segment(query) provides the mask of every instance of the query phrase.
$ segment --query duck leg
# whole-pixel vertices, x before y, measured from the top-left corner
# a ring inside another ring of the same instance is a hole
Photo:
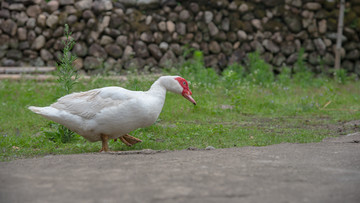
[[[108,139],[109,139],[108,135],[105,135],[101,134],[102,146],[102,150],[101,148],[100,152],[104,151],[105,152],[109,151],[108,143]]]
[[[141,142],[143,141],[135,137],[131,136],[127,134],[119,138],[120,140],[128,146],[131,146],[139,142]]]

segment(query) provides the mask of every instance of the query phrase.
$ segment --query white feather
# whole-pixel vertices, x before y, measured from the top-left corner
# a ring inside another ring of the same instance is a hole
[[[73,93],[60,98],[57,102],[47,107],[38,107],[30,106],[29,109],[34,112],[63,125],[90,141],[101,141],[101,134],[106,134],[112,139],[120,137],[140,127],[146,127],[154,123],[160,114],[165,101],[166,89],[180,95],[183,89],[175,79],[177,76],[163,76],[158,79],[151,87],[149,91],[132,91],[119,87],[106,87],[83,92]]]

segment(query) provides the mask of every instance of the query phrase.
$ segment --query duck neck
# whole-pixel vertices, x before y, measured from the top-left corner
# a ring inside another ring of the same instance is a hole
[[[161,83],[158,79],[157,81],[155,81],[151,87],[148,92],[152,95],[160,97],[164,99],[165,100],[166,93],[166,89]]]

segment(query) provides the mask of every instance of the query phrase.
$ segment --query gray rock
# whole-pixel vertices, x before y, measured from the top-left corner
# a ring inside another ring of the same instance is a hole
[[[148,42],[154,42],[154,38],[151,32],[143,32],[142,34],[141,32],[140,38],[142,41],[150,43]]]
[[[47,1],[46,8],[50,13],[51,13],[58,10],[59,6],[59,2],[57,1],[49,1],[48,3]]]
[[[308,39],[304,41],[303,46],[306,52],[307,51],[313,51],[315,48],[313,43],[312,40]]]
[[[160,60],[162,56],[162,53],[158,45],[154,44],[150,44],[148,47],[149,50],[151,54],[155,59]]]
[[[76,15],[71,15],[67,17],[67,23],[70,25],[72,25],[78,21],[78,19]]]
[[[31,31],[28,31],[27,39],[29,42],[33,42],[34,39],[35,41],[36,35],[36,34],[34,30],[29,30]]]
[[[53,37],[57,38],[63,35],[64,33],[64,28],[62,27],[58,27],[53,33]]]
[[[53,55],[47,50],[45,49],[41,49],[40,54],[41,58],[45,61],[49,61],[53,59]]]
[[[130,69],[139,69],[143,68],[145,64],[145,60],[141,58],[137,57],[135,58],[133,58],[127,61],[125,65],[125,68]]]
[[[84,60],[82,58],[78,58],[73,62],[73,66],[74,66],[76,70],[81,70],[84,66]]]
[[[6,53],[6,57],[12,59],[16,60],[20,60],[22,57],[22,52],[19,50],[15,49],[11,49],[12,50],[8,50]]]
[[[170,45],[170,49],[175,55],[180,56],[183,54],[183,51],[180,45],[176,43],[174,43]]]
[[[324,63],[324,64],[332,66],[334,65],[334,60],[335,62],[334,58],[335,59],[334,55],[328,52],[327,52],[323,58],[322,59]]]
[[[318,50],[318,52],[322,55],[324,55],[326,50],[326,46],[324,42],[321,38],[318,38],[313,40],[316,50]]]
[[[204,149],[207,150],[215,150],[216,148],[212,146],[208,146]]]
[[[18,35],[17,35],[19,40],[26,40],[27,38],[27,32],[26,28],[22,27],[18,28],[17,31]]]
[[[50,15],[47,19],[46,21],[46,25],[51,28],[55,28],[57,25],[59,20],[58,16],[54,15]]]
[[[232,49],[233,47],[231,43],[229,42],[223,42],[219,44],[221,45],[220,46],[223,54],[224,53],[226,55],[231,55],[232,53]]]
[[[284,55],[280,53],[281,54],[278,54],[274,57],[272,61],[273,65],[275,65],[277,67],[281,67],[283,66],[285,61],[286,61],[286,59]]]
[[[187,29],[187,33],[188,32],[194,33],[197,32],[198,28],[196,23],[192,21],[190,23],[189,21],[186,25]]]
[[[271,40],[265,39],[262,44],[266,49],[273,53],[277,53],[281,50],[280,49],[275,43],[274,44]]]
[[[327,32],[326,37],[332,40],[336,40],[337,38],[337,33],[328,33]],[[343,42],[347,41],[347,37],[343,35],[342,38],[342,42]]]
[[[30,17],[34,17],[34,18],[38,16],[42,11],[39,5],[31,5],[33,6],[29,6],[26,10],[27,15]]]
[[[305,4],[304,7],[306,9],[314,11],[321,9],[321,4],[316,2],[309,2]]]
[[[93,2],[93,0],[81,0],[75,3],[75,7],[76,9],[81,11],[91,9]]]
[[[215,55],[207,55],[209,56],[205,56],[204,59],[204,63],[206,67],[210,67],[217,68],[218,60],[217,56]]]
[[[168,32],[173,33],[175,30],[175,25],[172,21],[168,21],[167,20],[166,25]]]
[[[2,65],[5,66],[11,67],[16,66],[17,66],[17,64],[14,60],[10,59],[6,59],[2,60]]]
[[[209,32],[211,36],[214,36],[218,34],[219,32],[219,30],[213,22],[210,22],[208,25]]]
[[[110,36],[104,35],[103,35],[100,40],[100,44],[103,45],[105,45],[113,43],[114,41]]]
[[[26,13],[22,11],[22,12],[19,13],[13,17],[17,23],[18,26],[20,27],[26,25],[27,22],[29,18],[28,17]]]
[[[246,13],[249,9],[249,6],[245,3],[243,3],[239,6],[238,10],[242,13]]]
[[[162,52],[166,52],[168,50],[169,46],[170,45],[166,42],[161,42],[159,46],[159,47]]]
[[[199,5],[197,3],[193,2],[191,2],[189,8],[190,6],[190,10],[195,14],[199,11]]]
[[[27,22],[26,23],[26,28],[32,29],[35,28],[36,24],[36,19],[34,18],[29,18]]]
[[[92,56],[100,58],[105,59],[107,58],[107,54],[103,47],[102,48],[99,44],[95,43],[91,45],[89,49],[89,54]]]
[[[261,0],[261,4],[262,3],[267,6],[272,7],[277,6],[283,4],[284,4],[284,0]]]
[[[187,10],[182,10],[179,15],[179,19],[184,22],[186,22],[192,19],[190,18],[191,16],[189,11]]]
[[[115,58],[120,58],[122,56],[123,52],[122,50],[118,45],[114,44],[109,44],[105,46],[105,49],[107,53],[111,56]]]
[[[9,19],[6,20],[2,22],[4,23],[1,23],[0,28],[1,26],[1,30],[2,30],[6,33],[12,36],[14,36],[16,33],[17,29],[17,25],[13,20]]]
[[[62,5],[70,5],[74,4],[74,0],[59,0],[61,6]]]
[[[209,51],[212,53],[216,54],[220,53],[221,49],[220,46],[217,41],[211,41],[208,46],[209,47]]]
[[[35,59],[30,61],[30,65],[39,67],[44,66],[45,66],[45,62],[39,57],[35,58]]]
[[[167,29],[166,22],[162,21],[158,23],[158,29],[163,32],[165,32]]]
[[[321,20],[318,22],[318,27],[319,33],[324,34],[326,33],[327,29],[327,20],[325,19]]]
[[[281,44],[281,51],[285,56],[289,56],[290,55],[296,51],[296,47],[293,43],[289,42],[285,42]]]
[[[130,46],[126,46],[124,51],[123,54],[122,59],[125,61],[131,58],[135,55],[135,52],[134,52],[132,47]]]
[[[29,49],[30,47],[30,45],[28,41],[22,41],[24,42],[20,42],[19,45],[19,49],[22,50]]]
[[[302,24],[298,16],[294,15],[286,15],[284,18],[284,20],[286,24],[290,30],[291,31],[295,33],[299,33],[302,29]]]
[[[298,57],[298,53],[294,53],[292,54],[286,59],[286,63],[287,65],[291,65],[295,63],[297,61]]]
[[[41,27],[45,27],[46,25],[46,18],[47,18],[44,14],[40,14],[39,16],[38,14],[37,21],[37,25],[39,25]]]
[[[0,9],[0,18],[10,18],[10,14],[9,10],[4,9]]]
[[[25,10],[25,8],[24,4],[20,3],[13,3],[12,5],[11,3],[8,9],[14,11],[21,11]]]
[[[214,16],[212,12],[210,11],[205,11],[204,13],[204,17],[205,23],[210,23],[213,19]]]
[[[84,69],[87,70],[92,70],[97,69],[102,67],[102,61],[97,58],[98,57],[89,56],[85,58],[83,65],[84,65]]]
[[[168,50],[163,56],[160,60],[159,63],[160,66],[163,67],[169,67],[177,63],[177,59],[174,53],[170,50]]]
[[[93,10],[96,12],[100,12],[112,10],[113,6],[111,0],[97,0],[99,1],[94,1],[93,4]]]
[[[259,41],[255,40],[256,41],[252,41],[250,44],[250,45],[253,49],[254,50],[260,53],[261,54],[265,52],[265,50],[263,46]]]
[[[354,60],[359,60],[360,56],[359,50],[355,49],[353,50],[352,50],[346,54],[345,58],[347,59]]]
[[[176,32],[180,35],[185,35],[186,33],[186,25],[184,23],[180,22],[178,23],[176,23]]]
[[[45,38],[43,35],[41,35],[37,37],[34,41],[32,45],[32,49],[39,50],[44,47],[46,39]]]
[[[252,26],[258,30],[262,30],[263,29],[261,21],[258,19],[252,19],[251,22]]]
[[[82,17],[85,19],[88,19],[95,18],[95,17],[94,13],[90,10],[86,10],[82,13]]]
[[[319,54],[317,52],[313,52],[309,54],[308,58],[308,62],[313,65],[318,65],[319,63]]]
[[[238,30],[237,33],[238,38],[240,41],[244,41],[247,40],[247,36],[246,32],[242,30]]]
[[[134,46],[134,50],[136,54],[136,56],[143,58],[145,58],[149,57],[149,52],[148,52],[146,44],[142,41],[139,40],[135,42]]]
[[[229,18],[224,18],[221,23],[221,29],[225,31],[229,31],[230,27],[230,22]]]
[[[88,51],[87,45],[83,42],[78,42],[74,45],[73,49],[73,53],[74,52],[76,56],[83,57],[87,55]]]
[[[128,42],[128,37],[124,35],[121,35],[117,37],[116,42],[119,46],[120,45],[123,49],[124,48],[127,46]]]

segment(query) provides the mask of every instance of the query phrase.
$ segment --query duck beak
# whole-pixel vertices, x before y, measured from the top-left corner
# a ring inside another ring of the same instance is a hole
[[[195,105],[196,105],[196,101],[193,99],[191,95],[192,95],[191,91],[184,91],[182,95],[184,96],[182,97],[184,97],[188,100]]]

